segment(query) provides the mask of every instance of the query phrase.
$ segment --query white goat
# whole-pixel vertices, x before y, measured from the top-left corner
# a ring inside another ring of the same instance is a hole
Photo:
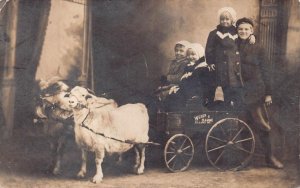
[[[118,107],[117,103],[113,100],[95,96],[93,91],[87,88],[79,86],[75,86],[70,92],[77,100],[77,104],[83,107],[86,107],[91,109],[95,109],[102,108],[101,110],[110,110],[114,109]],[[78,173],[76,177],[81,178],[85,177],[86,173],[87,159],[87,151],[83,148],[81,148],[81,160],[82,158],[81,165],[81,169]],[[118,163],[122,162],[122,155],[119,155]]]
[[[101,166],[105,153],[122,153],[134,147],[136,152],[136,163],[134,167],[135,173],[140,174],[144,172],[145,150],[145,144],[148,140],[149,119],[146,107],[142,104],[130,104],[124,105],[118,108],[111,108],[108,104],[98,108],[87,108],[80,104],[75,96],[71,93],[70,95],[66,95],[62,100],[66,100],[69,102],[69,106],[62,106],[62,108],[73,109],[75,125],[75,139],[77,144],[83,149],[95,152],[96,170],[97,168],[96,174],[92,180],[94,183],[98,183],[102,181],[103,175]],[[86,173],[86,166],[82,166],[77,176],[84,176]],[[131,141],[129,143],[125,141]]]

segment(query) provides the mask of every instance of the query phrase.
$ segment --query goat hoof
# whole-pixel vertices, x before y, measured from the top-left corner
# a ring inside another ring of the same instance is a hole
[[[122,155],[119,155],[117,161],[116,159],[116,164],[119,165],[121,165],[123,160],[122,157]]]
[[[93,177],[92,182],[96,184],[100,183],[102,181],[102,177],[101,176],[97,176],[97,175]]]
[[[144,173],[144,169],[142,168],[134,168],[134,173],[138,175],[139,175]]]
[[[59,168],[54,168],[52,172],[53,175],[60,175],[61,173]]]
[[[77,178],[84,178],[86,174],[86,172],[84,171],[79,171],[77,175]]]
[[[49,175],[50,173],[50,175],[54,173],[53,172],[52,169],[46,169],[45,168],[44,173]]]

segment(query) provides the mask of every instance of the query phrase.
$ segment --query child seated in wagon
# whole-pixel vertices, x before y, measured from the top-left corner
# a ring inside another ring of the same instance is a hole
[[[192,43],[189,47],[187,51],[187,56],[188,64],[185,66],[183,74],[180,80],[179,84],[171,87],[165,101],[165,111],[180,111],[182,110],[187,106],[185,105],[191,101],[198,103],[195,105],[202,107],[206,100],[207,96],[207,88],[209,84],[208,81],[211,73],[210,71],[210,67],[207,65],[204,54],[204,49],[201,44],[196,43]]]
[[[170,92],[170,88],[180,83],[180,80],[184,73],[184,70],[188,62],[186,55],[188,49],[191,43],[185,40],[181,40],[175,44],[174,50],[175,54],[175,59],[171,61],[167,75],[162,76],[160,80],[160,85],[155,92],[160,101],[164,101],[166,97],[169,93]]]

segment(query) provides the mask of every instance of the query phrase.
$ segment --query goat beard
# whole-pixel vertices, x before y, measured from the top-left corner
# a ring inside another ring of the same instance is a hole
[[[73,112],[72,111],[64,110],[59,108],[55,108],[53,109],[52,109],[49,115],[54,119],[58,120],[59,121],[65,121],[71,117],[73,116]]]
[[[43,109],[43,107],[37,107],[36,110],[36,116],[40,119],[47,119],[47,115],[46,117],[44,110]]]

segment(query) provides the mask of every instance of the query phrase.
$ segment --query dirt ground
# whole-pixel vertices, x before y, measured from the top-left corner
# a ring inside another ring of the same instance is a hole
[[[17,138],[15,135],[14,139],[1,141],[0,148],[0,188],[50,188],[87,187],[122,188],[154,188],[175,188],[179,187],[204,188],[273,188],[293,188],[297,187],[297,168],[295,163],[288,162],[283,170],[277,170],[266,167],[259,158],[255,158],[250,166],[238,172],[229,171],[223,172],[217,170],[210,166],[202,154],[196,154],[190,167],[186,171],[177,173],[172,173],[168,171],[163,162],[162,156],[163,152],[160,148],[148,148],[147,159],[145,173],[141,175],[132,174],[131,167],[133,165],[132,156],[130,152],[124,156],[124,161],[119,165],[115,163],[115,157],[107,157],[103,165],[104,180],[101,184],[94,184],[89,181],[95,172],[94,162],[92,153],[89,156],[88,173],[86,179],[76,179],[75,176],[79,169],[80,161],[80,153],[74,143],[69,143],[66,148],[66,152],[63,159],[61,176],[54,176],[45,172],[50,161],[50,152],[49,147],[44,137],[35,137]]]

